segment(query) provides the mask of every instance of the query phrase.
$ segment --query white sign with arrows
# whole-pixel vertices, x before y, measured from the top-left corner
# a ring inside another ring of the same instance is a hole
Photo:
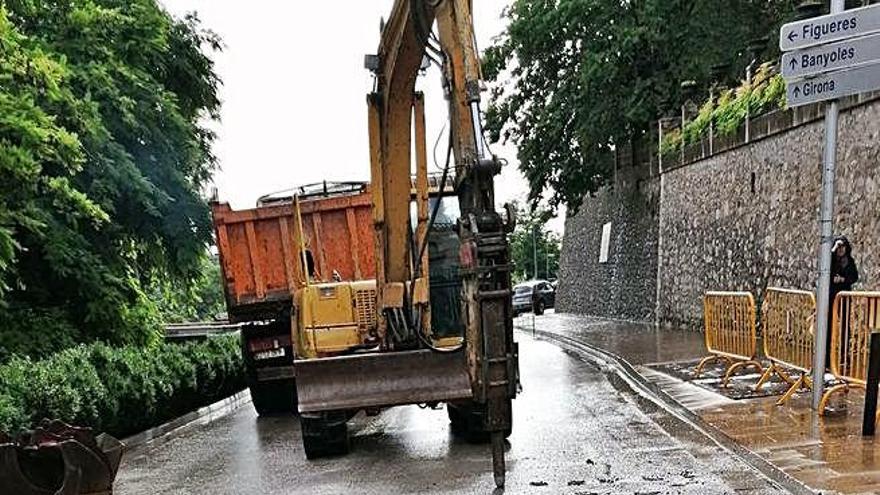
[[[832,42],[853,37],[880,31],[880,4],[855,9],[847,10],[841,13],[828,15],[785,24],[780,30],[780,49],[784,52]]]
[[[836,70],[843,69],[870,62],[880,60],[880,32],[872,35],[819,46],[800,51],[784,53],[782,60],[782,74],[787,79],[799,78]]]
[[[789,107],[794,107],[831,99],[839,98],[863,92],[872,91],[880,87],[880,63],[876,63],[857,67],[849,70],[832,72],[815,77],[794,81],[787,81],[787,102]]]

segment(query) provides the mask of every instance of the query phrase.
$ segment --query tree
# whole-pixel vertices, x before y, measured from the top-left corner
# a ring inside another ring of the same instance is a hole
[[[212,231],[209,209],[200,193],[216,165],[210,149],[214,136],[203,123],[218,116],[217,77],[205,49],[219,49],[218,37],[201,29],[195,16],[175,21],[153,0],[0,0],[0,261],[0,321],[12,323],[4,332],[31,332],[30,340],[53,340],[53,332],[77,332],[70,339],[77,341],[103,340],[112,343],[146,343],[155,333],[159,312],[144,290],[150,281],[160,276],[186,284],[197,278]],[[24,323],[38,317],[55,324],[35,328]]]
[[[530,200],[536,201],[546,196],[552,209],[563,204],[576,211],[584,195],[594,192],[607,183],[613,170],[614,151],[619,147],[646,139],[657,118],[676,110],[682,102],[681,81],[696,80],[699,89],[707,90],[711,66],[730,63],[731,74],[741,74],[748,57],[746,50],[749,40],[769,35],[792,8],[790,0],[740,0],[725,2],[706,0],[642,0],[618,2],[599,0],[515,0],[506,13],[508,28],[484,54],[484,71],[487,79],[495,82],[487,115],[487,128],[493,141],[512,141],[518,146],[520,167],[530,184]]]
[[[210,321],[225,313],[225,301],[222,286],[221,271],[218,257],[212,256],[203,258],[201,265],[200,275],[197,279],[183,283],[174,280],[160,279],[153,281],[151,288],[151,299],[158,302],[158,307],[163,323],[177,323],[191,321]]]
[[[559,236],[545,227],[552,215],[549,210],[541,208],[533,209],[526,207],[521,203],[514,203],[517,214],[517,223],[516,228],[510,237],[510,248],[515,267],[513,277],[516,282],[537,278],[541,279],[554,279],[558,271],[561,247]],[[537,258],[537,277],[534,264]]]

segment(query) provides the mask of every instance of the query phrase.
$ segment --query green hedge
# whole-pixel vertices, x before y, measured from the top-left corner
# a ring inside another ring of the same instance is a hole
[[[43,418],[59,419],[72,424],[91,427],[121,437],[155,426],[190,411],[234,394],[246,386],[237,336],[226,336],[200,342],[181,344],[163,344],[153,349],[134,347],[112,348],[102,344],[83,345],[62,351],[46,359],[35,361],[25,358],[15,358],[0,367],[0,431],[16,432],[29,427]]]

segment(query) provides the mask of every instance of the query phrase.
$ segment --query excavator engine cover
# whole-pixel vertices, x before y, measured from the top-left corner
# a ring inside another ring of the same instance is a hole
[[[472,392],[463,351],[441,353],[430,350],[382,352],[296,361],[299,413],[313,413],[326,411],[355,410],[398,405],[442,402],[472,398]]]

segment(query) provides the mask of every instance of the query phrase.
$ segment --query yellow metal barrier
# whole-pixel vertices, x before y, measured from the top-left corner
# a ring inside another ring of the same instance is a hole
[[[707,363],[714,360],[725,360],[728,366],[721,386],[727,386],[730,378],[736,370],[749,366],[757,367],[760,372],[764,372],[761,364],[755,360],[757,351],[756,314],[754,298],[750,292],[707,292],[704,297],[704,314],[706,347],[710,355],[701,360],[695,370],[695,377],[698,377]]]
[[[769,288],[766,293],[762,307],[763,319],[763,343],[764,353],[771,363],[755,386],[755,390],[759,390],[775,373],[791,386],[777,402],[778,406],[788,401],[798,389],[811,387],[810,373],[814,349],[814,340],[813,331],[816,307],[815,296],[812,292],[777,288]],[[792,380],[787,370],[797,371],[800,375],[797,380]]]
[[[880,329],[880,292],[840,292],[835,299],[832,311],[832,337],[830,353],[831,373],[844,383],[829,388],[824,394],[819,407],[820,414],[824,414],[829,399],[835,393],[853,388],[866,389],[868,358],[871,332],[876,329]]]

